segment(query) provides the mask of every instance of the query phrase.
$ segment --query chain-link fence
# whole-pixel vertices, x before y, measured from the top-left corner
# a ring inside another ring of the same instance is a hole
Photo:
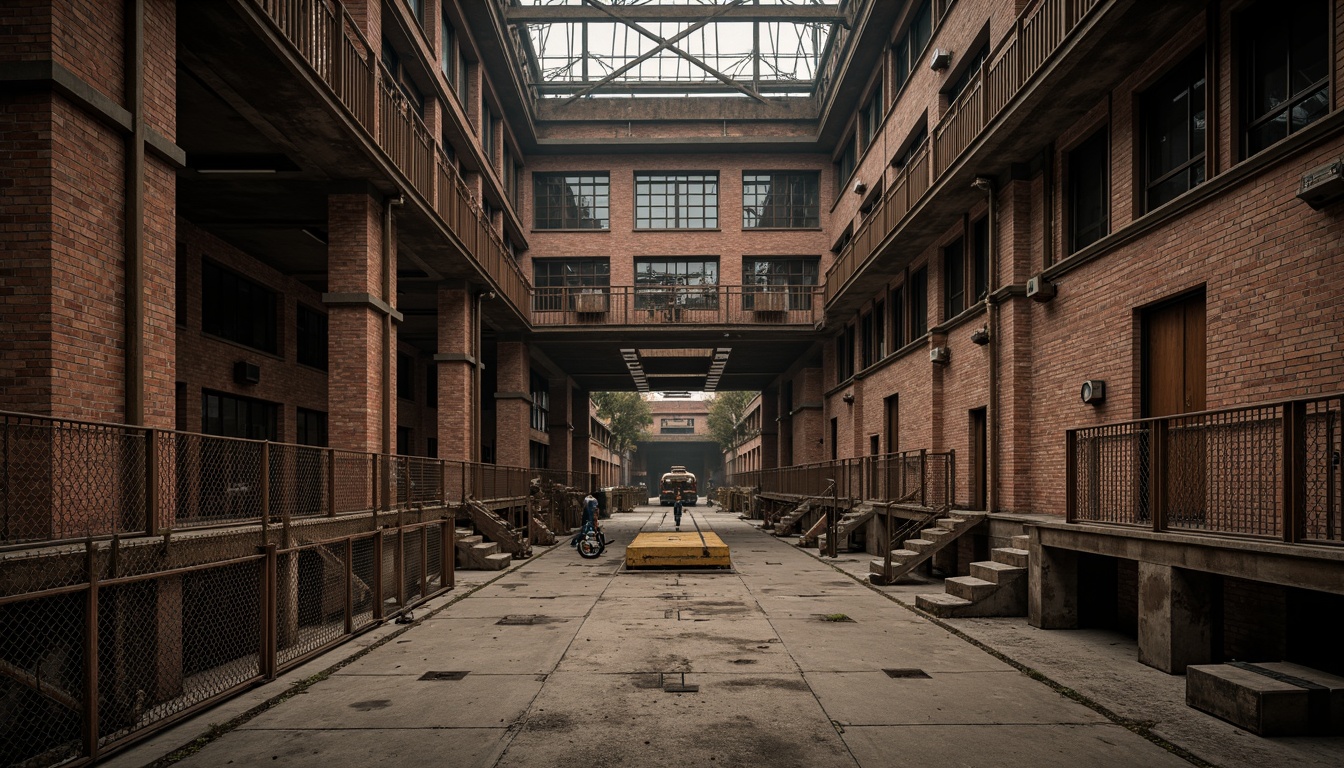
[[[1338,542],[1344,539],[1341,517],[1341,395],[1328,396],[1127,422],[1067,431],[1067,512],[1071,522],[1099,522],[1172,530],[1226,534],[1260,538]]]

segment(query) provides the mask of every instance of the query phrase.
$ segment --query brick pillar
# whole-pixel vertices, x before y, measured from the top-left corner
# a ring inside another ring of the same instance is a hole
[[[1078,552],[1040,545],[1039,529],[1031,528],[1030,533],[1029,557],[1030,571],[1028,583],[1028,622],[1031,626],[1043,629],[1073,629],[1078,627]]]
[[[803,464],[821,461],[829,458],[829,454],[825,451],[824,438],[827,429],[822,399],[822,386],[823,372],[821,368],[809,368],[802,371],[795,382],[793,428],[793,464]]]
[[[590,451],[589,391],[574,388],[571,392],[571,411],[573,415],[572,450],[571,465],[574,471],[586,473],[590,471],[591,460]]]
[[[762,394],[760,409],[761,417],[761,451],[760,460],[762,469],[771,469],[777,466],[779,430],[788,424],[778,420],[778,396],[773,390]],[[708,466],[713,466],[712,461]]]
[[[549,468],[557,470],[568,471],[576,469],[571,463],[573,453],[571,436],[577,418],[586,418],[586,412],[580,416],[573,408],[572,386],[568,377],[557,381],[552,380],[550,390],[549,433]]]
[[[1211,596],[1214,577],[1206,573],[1139,561],[1138,566],[1138,631],[1139,661],[1170,674],[1184,674],[1188,665],[1210,663],[1213,659]]]
[[[440,458],[461,461],[479,461],[479,440],[474,437],[479,419],[479,401],[474,374],[479,363],[479,352],[476,348],[474,324],[479,309],[471,290],[460,284],[441,283],[437,295],[437,353],[433,358],[439,369],[437,401],[437,434]]]
[[[394,451],[395,445],[385,433],[385,419],[392,415],[391,393],[395,392],[395,366],[389,355],[395,344],[395,330],[391,321],[401,319],[395,308],[394,283],[395,245],[389,259],[384,259],[382,202],[364,194],[339,194],[328,197],[328,292],[322,297],[328,308],[329,344],[329,440],[331,447],[372,452]]]
[[[497,367],[495,400],[496,436],[496,463],[501,465],[525,467],[529,465],[530,411],[530,365],[527,345],[519,341],[499,341],[497,345]]]

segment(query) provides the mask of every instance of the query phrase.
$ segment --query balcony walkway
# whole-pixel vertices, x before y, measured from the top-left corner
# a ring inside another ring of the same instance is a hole
[[[180,766],[267,765],[640,766],[953,766],[1189,765],[1186,761],[891,600],[928,585],[873,589],[858,581],[867,559],[857,553],[838,557],[834,567],[713,507],[687,511],[732,546],[734,573],[620,572],[625,544],[640,530],[671,530],[669,508],[649,506],[607,522],[607,531],[619,542],[596,561],[584,561],[564,543],[501,574],[460,573],[457,590],[416,611],[419,622],[411,627],[387,626],[162,734],[105,764],[117,766],[146,765],[220,723],[234,727],[180,762]],[[1130,697],[1127,705],[1102,698],[1108,709],[1151,722],[1163,737],[1218,764],[1331,764],[1342,752],[1336,740],[1260,739],[1180,705],[1184,681],[1140,665],[1115,634],[1031,631],[1020,618],[947,622],[1085,693],[1090,675],[1106,679],[1098,695]],[[700,686],[698,693],[669,693],[659,687],[659,672],[671,680]],[[930,678],[888,678],[890,668],[921,668]],[[429,671],[468,671],[461,680],[420,680]],[[843,614],[854,621],[822,621],[830,614]]]

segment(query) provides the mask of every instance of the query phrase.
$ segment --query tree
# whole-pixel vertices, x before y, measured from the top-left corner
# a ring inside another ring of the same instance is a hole
[[[635,450],[637,442],[646,436],[645,428],[651,425],[653,420],[651,410],[648,404],[638,392],[597,392],[590,395],[597,408],[597,412],[600,417],[607,420],[612,442],[612,449],[623,455]]]
[[[708,427],[711,436],[724,451],[732,450],[744,440],[753,436],[744,432],[740,423],[746,414],[748,406],[759,393],[744,391],[731,391],[717,394],[709,400]]]

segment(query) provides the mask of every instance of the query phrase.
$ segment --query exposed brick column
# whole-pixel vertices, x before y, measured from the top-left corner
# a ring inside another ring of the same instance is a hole
[[[529,352],[526,344],[519,341],[499,341],[497,345],[497,363],[495,400],[496,428],[496,464],[525,467],[529,464],[530,410]]]
[[[823,372],[821,368],[807,368],[800,372],[795,385],[793,426],[793,464],[818,462],[829,458],[829,454],[825,452],[824,439],[826,428],[823,404]]]
[[[779,430],[788,426],[788,421],[782,422],[778,420],[778,395],[772,391],[762,395],[760,408],[761,420],[761,469],[769,469],[777,467]],[[713,466],[712,461],[708,466]]]
[[[440,283],[437,295],[437,353],[433,359],[439,368],[437,402],[437,434],[440,458],[461,461],[478,461],[479,441],[474,437],[479,415],[474,373],[479,363],[479,351],[475,347],[474,319],[479,308],[470,289],[460,284]]]
[[[578,418],[586,418],[586,412],[582,415],[575,411],[571,394],[572,387],[569,379],[565,378],[558,381],[552,381],[550,390],[549,433],[550,437],[549,452],[549,468],[557,470],[568,471],[578,468],[571,465],[572,449],[571,433],[575,428],[575,423]]]
[[[332,447],[379,453],[396,445],[385,446],[384,419],[391,407],[388,396],[395,391],[395,368],[388,356],[395,343],[395,331],[389,319],[401,320],[395,309],[391,268],[395,261],[395,245],[385,264],[382,203],[366,194],[339,194],[328,197],[328,291],[322,299],[328,306],[329,356],[329,441]]]
[[[576,388],[572,389],[571,400],[571,413],[573,414],[572,451],[571,466],[575,472],[589,472],[591,462],[589,408],[590,392]]]

